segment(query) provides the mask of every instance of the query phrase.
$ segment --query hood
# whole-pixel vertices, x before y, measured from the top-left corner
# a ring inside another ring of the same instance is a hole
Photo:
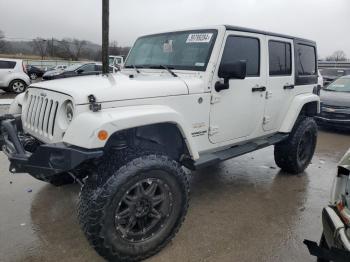
[[[350,92],[340,92],[328,91],[322,90],[320,95],[321,103],[328,105],[335,106],[346,107],[350,107]]]
[[[119,72],[118,73],[105,75],[83,76],[47,81],[39,82],[31,85],[30,88],[41,88],[66,94],[72,96],[76,104],[88,104],[88,95],[94,95],[99,103],[112,101],[148,98],[179,95],[185,95],[189,93],[187,85],[180,77],[152,75],[137,75],[133,78],[131,78],[127,75]]]

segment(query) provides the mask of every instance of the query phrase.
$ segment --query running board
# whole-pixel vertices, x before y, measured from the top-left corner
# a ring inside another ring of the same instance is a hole
[[[252,140],[246,143],[234,146],[230,148],[224,150],[211,153],[203,154],[198,160],[193,162],[191,166],[191,170],[196,170],[210,166],[229,159],[243,155],[247,153],[273,145],[287,138],[288,134],[278,133],[274,135],[266,138],[261,139]]]

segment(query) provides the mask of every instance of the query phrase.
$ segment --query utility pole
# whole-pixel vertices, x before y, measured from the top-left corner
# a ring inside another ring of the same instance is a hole
[[[109,71],[109,44],[109,0],[102,0],[102,70],[103,74],[107,74]]]

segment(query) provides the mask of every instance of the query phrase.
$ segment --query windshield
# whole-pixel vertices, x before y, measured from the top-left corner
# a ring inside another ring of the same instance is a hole
[[[350,78],[340,78],[338,79],[325,88],[325,90],[329,91],[342,92],[350,92]]]
[[[65,67],[65,71],[74,71],[83,65],[81,64],[73,64],[75,65],[71,65],[66,68]]]
[[[141,68],[163,68],[160,66],[165,66],[171,69],[186,70],[205,71],[206,69],[217,34],[217,30],[198,30],[194,31],[187,31],[167,33],[142,37],[137,40],[129,55],[125,64],[125,68],[131,68],[134,66]]]

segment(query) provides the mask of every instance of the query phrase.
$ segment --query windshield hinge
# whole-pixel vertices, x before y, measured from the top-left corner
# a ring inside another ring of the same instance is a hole
[[[217,94],[213,94],[211,97],[211,104],[214,104],[220,102],[220,100],[221,96]]]
[[[219,131],[219,127],[217,126],[210,126],[209,131],[209,136],[212,136],[218,133]]]

